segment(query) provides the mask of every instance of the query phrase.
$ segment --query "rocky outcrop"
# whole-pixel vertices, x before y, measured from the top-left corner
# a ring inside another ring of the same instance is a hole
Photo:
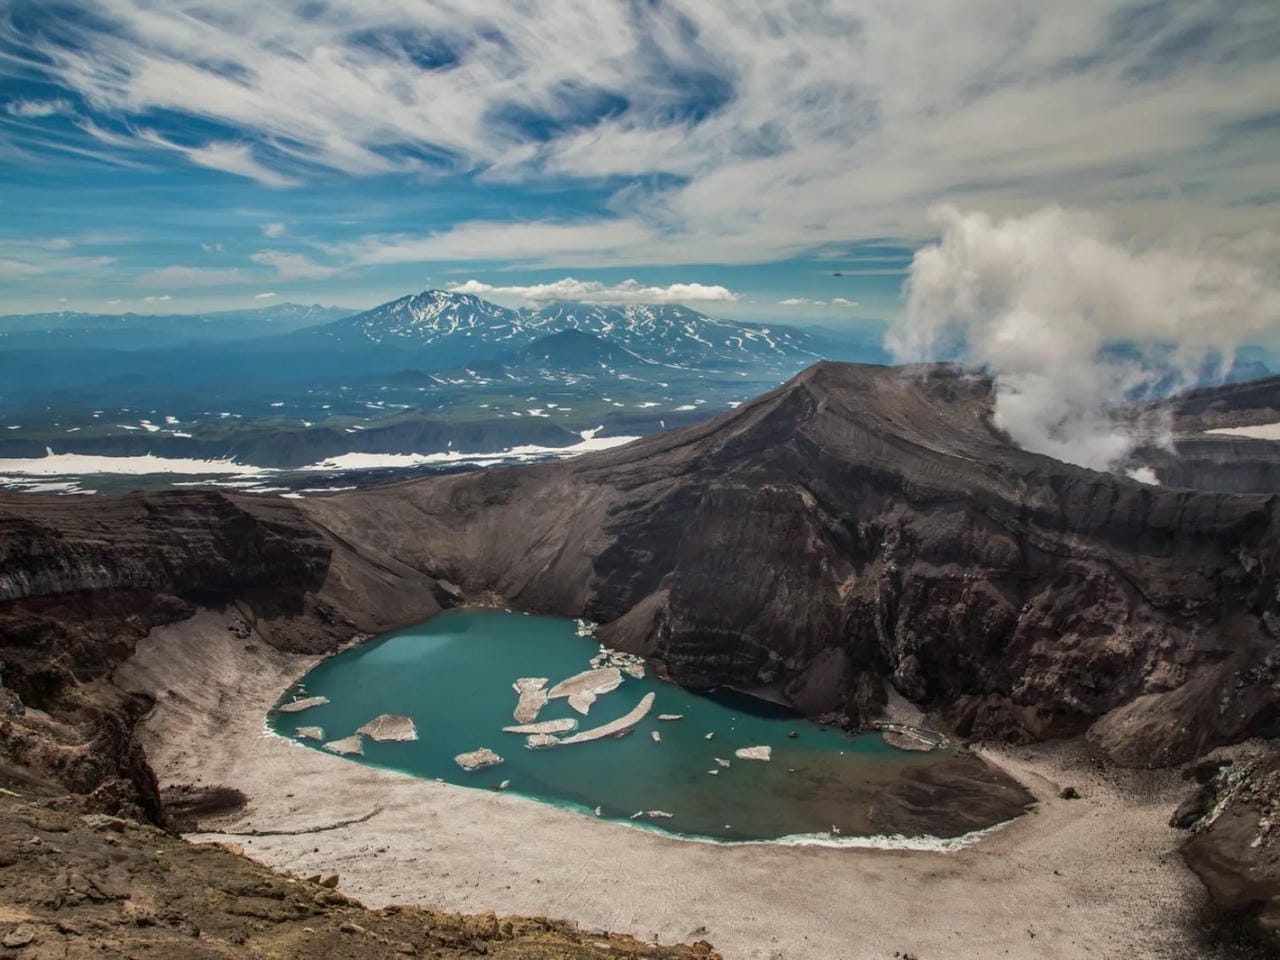
[[[1194,830],[1181,849],[1186,863],[1204,881],[1214,907],[1210,920],[1231,931],[1248,930],[1272,951],[1280,951],[1280,750],[1270,749],[1261,755],[1242,759],[1214,771],[1206,782],[1195,789],[1175,815],[1174,825]]]
[[[147,826],[100,815],[74,816],[0,797],[0,934],[7,956],[120,958],[146,956],[208,960],[234,960],[269,957],[281,960],[402,960],[406,957],[434,957],[448,960],[485,955],[503,960],[604,960],[623,956],[640,960],[716,960],[719,956],[705,941],[689,946],[663,946],[543,918],[499,917],[490,912],[469,916],[412,906],[368,910],[336,889],[337,876],[302,878],[272,872],[242,854],[237,846],[194,845]]]

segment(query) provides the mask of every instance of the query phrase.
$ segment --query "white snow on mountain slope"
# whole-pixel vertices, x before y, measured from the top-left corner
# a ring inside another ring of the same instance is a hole
[[[429,347],[464,342],[476,350],[489,343],[501,349],[527,345],[543,337],[571,330],[591,335],[623,348],[644,360],[680,367],[788,363],[808,363],[820,355],[811,335],[802,330],[742,323],[711,317],[681,305],[634,305],[618,306],[554,302],[535,311],[509,309],[470,295],[431,290],[399,299],[319,329],[324,335],[374,344],[400,344]]]

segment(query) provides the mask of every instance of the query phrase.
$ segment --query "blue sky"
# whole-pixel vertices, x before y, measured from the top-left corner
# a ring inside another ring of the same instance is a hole
[[[0,8],[0,313],[58,309],[184,311],[296,300],[366,306],[422,288],[464,285],[509,304],[549,297],[679,299],[718,315],[841,324],[896,314],[914,250],[936,239],[940,203],[1012,218],[1055,204],[1104,216],[1123,244],[1179,241],[1273,264],[1280,249],[1280,13],[1273,2],[947,2],[580,0],[545,2],[411,0],[7,0]]]

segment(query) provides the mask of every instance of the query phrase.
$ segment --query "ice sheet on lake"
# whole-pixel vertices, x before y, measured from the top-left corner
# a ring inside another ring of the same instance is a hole
[[[653,691],[645,694],[635,708],[622,717],[598,727],[583,731],[561,740],[560,744],[565,745],[587,742],[624,734],[636,726],[651,710],[655,697]]]
[[[578,727],[578,721],[574,718],[563,718],[503,727],[503,732],[515,734],[525,734],[529,735],[562,733],[574,730]]]
[[[345,755],[363,755],[363,736],[357,733],[346,738],[325,743],[324,749],[334,753]]]
[[[376,741],[416,741],[418,736],[414,722],[410,717],[393,715],[380,715],[359,728],[357,732],[367,736]]]
[[[548,696],[545,687],[548,682],[548,678],[519,678],[513,684],[513,689],[519,694],[519,700],[513,714],[515,720],[522,724],[532,723],[548,700]]]
[[[481,748],[476,750],[463,753],[455,756],[455,762],[466,771],[471,772],[503,763],[503,758],[488,748]]]
[[[314,696],[294,700],[288,703],[279,705],[277,708],[279,712],[292,713],[299,712],[310,708],[327,704],[330,702],[328,698],[323,696]]]

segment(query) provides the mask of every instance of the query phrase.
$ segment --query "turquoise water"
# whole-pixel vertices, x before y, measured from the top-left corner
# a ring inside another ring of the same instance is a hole
[[[830,831],[834,825],[846,836],[877,833],[867,814],[876,794],[907,770],[932,762],[932,757],[890,749],[878,735],[852,736],[808,723],[786,710],[739,694],[704,696],[651,677],[627,677],[617,690],[599,697],[585,718],[574,712],[563,698],[548,702],[537,720],[576,716],[582,731],[625,715],[650,691],[656,695],[652,712],[624,737],[538,750],[526,749],[524,736],[504,733],[518,698],[511,685],[518,677],[547,677],[552,684],[587,669],[599,643],[577,635],[575,621],[492,610],[448,612],[414,627],[380,637],[322,662],[288,691],[282,703],[300,696],[326,696],[331,702],[295,714],[272,712],[269,721],[276,733],[292,738],[298,726],[322,726],[327,740],[344,738],[381,713],[412,716],[420,739],[407,742],[364,741],[364,756],[349,759],[472,787],[494,789],[507,780],[511,791],[619,820],[630,820],[637,811],[662,810],[674,815],[669,819],[641,818],[637,823],[682,835],[734,840],[756,840]],[[505,759],[496,767],[469,773],[454,763],[455,755],[487,746]],[[735,758],[735,749],[759,745],[774,748],[770,763]],[[679,721],[658,721],[662,713],[684,715]],[[316,741],[299,741],[320,750]]]

